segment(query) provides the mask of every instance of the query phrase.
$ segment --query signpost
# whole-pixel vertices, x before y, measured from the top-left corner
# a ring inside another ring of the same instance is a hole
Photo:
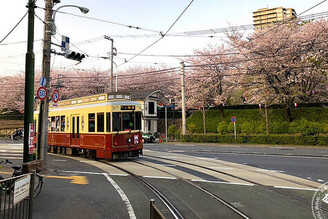
[[[58,107],[58,103],[57,103],[59,99],[59,94],[58,90],[54,90],[52,97],[53,103],[54,101],[53,106],[54,106]]]
[[[15,180],[14,189],[13,203],[14,205],[21,201],[25,198],[28,197],[29,193],[30,185],[30,174],[27,175],[27,176],[20,179],[16,181]]]
[[[236,140],[236,117],[233,116],[232,119],[233,124],[234,122],[234,134]]]
[[[41,86],[45,86],[46,84],[46,78],[45,77],[41,77],[39,82]]]
[[[45,87],[41,86],[37,91],[37,96],[41,101],[42,99],[42,101],[46,99],[47,95],[47,91]]]

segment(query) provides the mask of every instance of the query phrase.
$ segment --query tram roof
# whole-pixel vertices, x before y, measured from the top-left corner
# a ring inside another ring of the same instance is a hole
[[[73,109],[85,108],[102,106],[117,105],[141,105],[140,103],[133,101],[131,101],[131,94],[126,92],[117,92],[112,93],[106,93],[94,95],[75,98],[66,100],[58,101],[58,106],[50,106],[50,111],[55,111]]]

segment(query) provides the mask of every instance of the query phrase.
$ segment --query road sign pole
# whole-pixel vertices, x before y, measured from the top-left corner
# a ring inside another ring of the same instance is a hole
[[[23,162],[28,162],[33,160],[33,154],[29,153],[30,152],[29,147],[29,139],[31,138],[30,133],[30,128],[33,123],[34,99],[34,86],[35,56],[33,51],[34,39],[34,18],[35,14],[34,11],[35,5],[34,0],[29,0],[28,5],[28,32],[27,51],[26,55],[25,78],[25,92],[24,115],[24,131],[25,129],[24,139]]]
[[[50,78],[50,66],[51,34],[52,28],[53,20],[52,22],[53,6],[53,0],[45,0],[45,14],[44,37],[43,49],[42,72],[42,76],[45,77],[47,83],[45,87],[49,92]],[[41,129],[38,131],[41,133],[38,143],[40,140],[40,160],[44,161],[45,166],[47,163],[47,159],[48,137],[48,122],[49,102],[49,98],[45,98],[43,102],[43,107],[40,106],[42,117],[41,121]]]
[[[236,123],[234,121],[234,134],[236,140]]]

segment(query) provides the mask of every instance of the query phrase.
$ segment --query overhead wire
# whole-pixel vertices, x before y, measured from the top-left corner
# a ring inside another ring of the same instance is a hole
[[[67,12],[59,11],[56,12],[59,13],[69,15],[86,19],[97,21],[101,22],[108,23],[115,25],[127,27],[127,28],[141,30],[151,32],[160,33],[160,31],[156,30],[149,29],[136,26],[124,24],[107,20],[96,18],[86,16],[82,15],[75,14]],[[37,7],[37,8],[45,10],[45,8],[39,7]]]
[[[117,68],[125,64],[133,59],[151,47],[156,44],[166,36],[167,34],[173,27],[181,17],[194,1],[195,0],[192,0],[187,6],[173,23],[164,34],[161,34],[161,37],[154,42],[152,43],[148,46],[132,57],[125,62],[120,65],[117,66]]]
[[[19,21],[9,32],[1,41],[0,39],[0,44],[13,32],[22,21],[26,16],[28,13],[27,11],[24,15]]]

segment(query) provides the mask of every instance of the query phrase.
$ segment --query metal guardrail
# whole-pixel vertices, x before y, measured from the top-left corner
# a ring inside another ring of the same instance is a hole
[[[3,219],[20,218],[24,219],[25,218],[32,219],[33,213],[34,182],[35,174],[33,173],[31,174],[27,174],[16,177],[0,180],[0,218]]]

